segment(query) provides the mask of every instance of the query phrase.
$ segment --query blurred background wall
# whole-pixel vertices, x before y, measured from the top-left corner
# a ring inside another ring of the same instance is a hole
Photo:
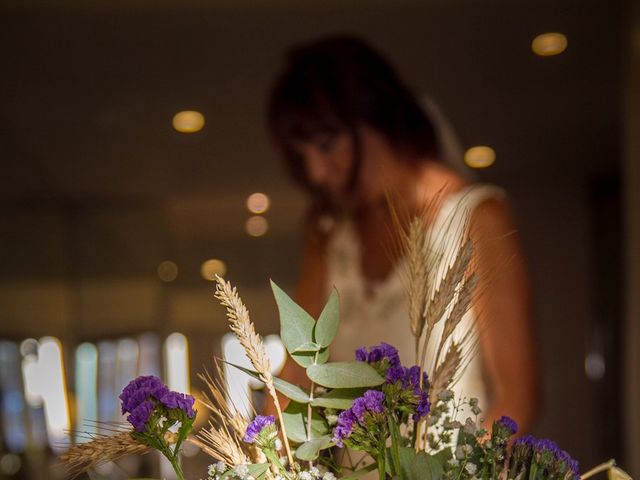
[[[9,0],[0,5],[0,338],[24,349],[18,357],[4,356],[6,369],[29,353],[25,339],[55,336],[61,341],[72,408],[74,396],[75,348],[82,343],[118,342],[152,332],[158,353],[167,336],[178,331],[188,340],[193,391],[200,387],[195,375],[218,351],[227,324],[212,295],[211,273],[223,271],[237,284],[263,334],[277,330],[276,310],[267,287],[269,276],[291,291],[297,274],[300,219],[305,209],[304,196],[293,187],[268,145],[263,126],[265,98],[287,48],[296,42],[339,31],[361,34],[388,55],[417,92],[435,99],[458,132],[464,148],[489,144],[497,154],[492,167],[471,172],[477,179],[499,184],[509,191],[529,260],[535,289],[536,331],[545,400],[533,433],[554,438],[586,467],[614,456],[638,473],[638,412],[631,399],[638,395],[636,362],[638,259],[638,174],[638,15],[633,2],[584,0],[528,1],[475,0],[378,2],[365,0],[254,3],[249,1],[96,1],[26,2]],[[568,37],[568,48],[560,55],[540,58],[531,51],[532,38],[543,32],[561,32]],[[199,110],[207,120],[203,129],[190,135],[176,132],[171,117],[182,110]],[[245,202],[254,191],[268,194],[271,207],[254,219]],[[25,466],[13,475],[30,479]],[[2,444],[4,453],[12,451],[5,437]],[[635,272],[624,270],[635,261]]]

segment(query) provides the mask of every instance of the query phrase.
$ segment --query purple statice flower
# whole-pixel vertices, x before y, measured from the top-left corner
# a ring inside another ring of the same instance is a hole
[[[401,365],[390,366],[386,371],[385,378],[386,383],[391,384],[398,382],[402,382],[404,387],[406,383],[407,373],[407,369]]]
[[[576,478],[579,477],[579,465],[578,461],[574,459],[565,451],[559,450],[556,455],[556,460],[561,467],[565,466],[567,470],[572,472]]]
[[[253,443],[262,430],[267,427],[275,424],[275,417],[271,415],[267,416],[257,415],[252,422],[248,425],[243,440],[248,443]]]
[[[189,418],[193,418],[195,414],[193,407],[195,400],[191,395],[170,391],[166,385],[156,376],[141,376],[129,382],[129,383],[123,390],[119,397],[121,401],[122,414],[129,413],[127,420],[139,431],[144,431],[144,425],[148,420],[153,409],[158,405],[162,405],[169,409],[173,409],[182,410]]]
[[[423,372],[423,385],[421,389],[420,384],[420,369],[417,365],[407,368],[400,365],[396,365],[388,367],[385,377],[386,384],[393,384],[400,382],[403,389],[411,391],[417,398],[416,412],[414,415],[414,421],[417,421],[428,413],[431,406],[428,395],[429,384],[427,374]]]
[[[338,421],[337,425],[334,430],[334,434],[332,439],[338,447],[343,447],[343,439],[348,437],[352,434],[353,429],[358,422],[358,420],[352,410],[348,409],[340,413],[338,417]]]
[[[364,415],[367,411],[377,413],[382,413],[384,409],[383,404],[385,396],[383,392],[376,390],[369,390],[364,393],[364,395],[355,399],[352,404],[351,411],[361,425],[364,421]]]
[[[189,418],[193,418],[196,412],[192,409],[196,399],[190,395],[172,391],[168,391],[163,396],[158,399],[165,407],[172,409],[181,409]]]
[[[144,432],[148,421],[156,405],[151,400],[145,400],[134,408],[130,413],[127,419],[138,432]]]
[[[404,367],[401,365],[396,365],[388,367],[385,376],[386,383],[391,384],[395,383],[399,381],[402,382],[402,387],[406,389],[410,388],[413,389],[420,389],[420,367],[416,365],[409,368]],[[424,371],[423,375],[422,390],[428,390],[429,386],[428,375]]]
[[[371,412],[378,413],[383,413],[384,409],[383,403],[385,399],[385,396],[383,392],[376,390],[369,390],[364,393],[363,397],[367,410]]]
[[[421,391],[419,395],[420,399],[418,404],[416,407],[416,413],[412,416],[415,423],[421,418],[428,414],[430,410],[431,405],[428,394],[424,391]]]
[[[384,404],[385,396],[383,392],[371,389],[366,391],[362,396],[355,399],[350,409],[345,410],[339,414],[337,425],[334,430],[333,440],[339,447],[343,447],[343,439],[349,437],[357,424],[365,426],[365,413],[382,413],[384,410]]]
[[[556,443],[551,440],[545,439],[538,439],[532,436],[528,435],[515,440],[513,446],[514,455],[521,461],[526,460],[527,458],[531,459],[531,454],[533,454],[536,462],[540,465],[548,468],[555,464],[555,468],[572,472],[577,479],[579,475],[579,464],[566,452],[560,449]]]
[[[534,437],[530,435],[526,435],[515,440],[513,445],[515,446],[513,447],[519,446],[527,448],[533,448],[533,446],[537,443],[537,439]]]
[[[122,414],[131,413],[139,405],[151,397],[158,400],[170,391],[157,376],[141,376],[129,382],[129,383],[123,390],[119,397],[121,401]]]
[[[397,349],[391,345],[384,342],[381,343],[370,348],[369,352],[367,352],[366,348],[362,347],[356,350],[356,360],[371,363],[375,363],[380,362],[387,358],[390,366],[395,366],[400,364],[400,358]]]
[[[498,424],[508,431],[513,435],[513,434],[517,433],[518,430],[518,426],[516,422],[511,418],[507,416],[503,416],[498,420]]]

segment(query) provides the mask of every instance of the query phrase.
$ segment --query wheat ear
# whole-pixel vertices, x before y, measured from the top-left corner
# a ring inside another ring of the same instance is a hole
[[[105,436],[99,435],[95,436],[87,434],[93,440],[89,442],[75,445],[68,449],[60,458],[60,463],[65,464],[74,477],[93,468],[105,463],[115,461],[126,455],[147,453],[150,447],[135,440],[130,431],[126,431],[109,436]]]
[[[260,378],[265,384],[269,393],[273,400],[275,405],[281,430],[283,435],[283,441],[290,466],[294,464],[280,405],[276,392],[271,372],[270,361],[261,338],[257,334],[246,307],[238,295],[235,287],[216,274],[216,289],[215,296],[227,310],[227,316],[231,329],[235,334]]]

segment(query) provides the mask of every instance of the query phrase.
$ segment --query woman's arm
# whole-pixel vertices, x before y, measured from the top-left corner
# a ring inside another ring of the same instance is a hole
[[[532,424],[539,402],[538,377],[534,349],[534,335],[532,325],[530,287],[525,262],[509,209],[503,201],[487,200],[477,207],[472,215],[471,234],[476,246],[475,258],[481,280],[474,306],[480,317],[480,347],[492,390],[492,403],[489,410],[485,412],[485,424],[489,426],[502,415],[507,415],[515,419],[520,426],[520,432],[526,432]]]
[[[298,285],[296,290],[295,301],[315,318],[321,313],[323,306],[322,302],[325,291],[325,275],[324,248],[326,241],[325,237],[319,232],[316,226],[316,222],[311,219],[306,222],[304,230],[302,260]],[[279,376],[288,382],[308,388],[310,384],[304,369],[288,356],[286,362]],[[268,396],[265,407],[265,414],[274,414],[275,408],[272,400]],[[287,398],[279,394],[278,396],[281,406],[284,408],[288,402]]]

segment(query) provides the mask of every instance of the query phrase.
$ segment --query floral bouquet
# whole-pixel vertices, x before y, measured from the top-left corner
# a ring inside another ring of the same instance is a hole
[[[416,365],[402,365],[397,349],[386,343],[356,350],[353,361],[330,362],[330,348],[339,328],[339,298],[334,289],[319,317],[315,320],[272,281],[272,288],[280,315],[281,339],[292,360],[304,368],[310,385],[307,389],[273,376],[264,344],[234,286],[218,276],[215,297],[226,307],[229,323],[251,362],[253,369],[234,366],[263,382],[275,406],[276,415],[248,418],[229,403],[225,394],[219,362],[215,364],[218,376],[200,375],[209,387],[201,404],[213,414],[208,426],[193,436],[191,432],[196,413],[192,396],[170,391],[157,377],[138,377],[121,392],[122,411],[133,428],[72,447],[61,459],[78,472],[126,454],[158,450],[169,460],[179,480],[184,480],[179,454],[182,442],[191,442],[214,459],[206,474],[209,480],[315,480],[354,479],[375,471],[379,479],[419,480],[574,480],[608,469],[624,479],[626,475],[610,462],[580,477],[578,463],[552,441],[525,436],[511,441],[519,428],[511,418],[504,416],[487,429],[483,427],[478,399],[455,398],[451,388],[465,367],[476,343],[472,330],[458,337],[452,334],[462,326],[478,278],[471,262],[473,245],[469,237],[464,238],[437,286],[428,285],[426,270],[433,267],[424,248],[427,228],[416,218],[402,234],[408,262],[409,321],[415,340]],[[435,347],[435,358],[426,358],[430,341]],[[434,333],[439,322],[443,323],[438,335]]]

